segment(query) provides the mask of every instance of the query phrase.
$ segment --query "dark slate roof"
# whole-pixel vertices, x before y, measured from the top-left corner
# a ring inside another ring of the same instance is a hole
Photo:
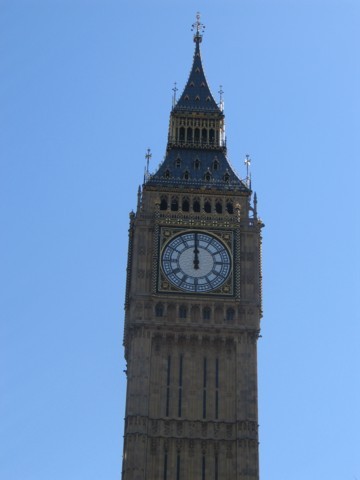
[[[207,188],[239,190],[249,192],[248,188],[242,180],[236,175],[227,158],[224,151],[214,150],[188,149],[173,149],[169,150],[163,162],[155,174],[149,176],[146,182],[146,186],[152,186],[200,188]],[[206,179],[206,173],[210,173],[210,179]],[[196,160],[200,162],[198,168],[196,168]],[[214,168],[214,164],[217,160],[217,169]],[[188,179],[185,178],[187,172]]]
[[[196,44],[195,49],[192,68],[189,77],[188,81],[181,96],[173,109],[173,113],[180,113],[186,111],[193,111],[217,113],[222,113],[212,95],[207,82],[202,64],[200,49],[201,36],[197,35],[194,39]]]

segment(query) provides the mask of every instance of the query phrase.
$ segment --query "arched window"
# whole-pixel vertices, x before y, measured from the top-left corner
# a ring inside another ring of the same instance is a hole
[[[204,209],[206,213],[211,213],[211,204],[209,200],[206,200],[204,204]]]
[[[235,313],[234,309],[230,307],[226,311],[226,320],[229,321],[233,321],[235,318]]]
[[[200,139],[200,130],[199,128],[195,128],[194,135],[194,139],[195,143],[199,143]]]
[[[176,164],[176,168],[180,168],[181,166],[181,159],[179,158],[177,158],[175,164]]]
[[[233,204],[230,200],[229,202],[227,202],[226,208],[228,213],[231,214],[233,214]]]
[[[210,320],[211,318],[211,309],[208,307],[204,307],[203,310],[203,320]]]
[[[213,162],[213,165],[212,166],[214,171],[218,170],[219,168],[219,161],[215,158]]]
[[[197,95],[195,98],[195,101],[200,101],[200,96]]]
[[[155,309],[155,313],[156,317],[163,317],[164,311],[164,307],[162,303],[158,303],[157,305],[156,303]]]
[[[188,212],[190,210],[190,206],[189,199],[185,197],[184,199],[183,197],[182,206],[182,210],[186,212]]]
[[[193,133],[193,131],[191,127],[188,127],[187,130],[187,141],[188,143],[192,143],[193,137],[192,139]]]
[[[210,181],[212,177],[211,178],[211,174],[210,172],[206,172],[204,176],[204,178],[206,181]]]
[[[226,172],[223,177],[223,178],[225,182],[229,182],[230,176],[228,172]]]
[[[174,197],[176,196],[172,197],[171,202],[171,211],[178,211],[179,206],[178,203],[178,197]]]
[[[202,143],[207,143],[207,131],[204,127],[202,130]]]
[[[200,167],[200,161],[197,157],[194,162],[194,169],[198,170]]]
[[[185,129],[184,127],[180,127],[179,132],[179,138],[180,142],[184,142],[185,140]]]
[[[164,174],[165,179],[166,178],[170,178],[170,171],[167,169]]]
[[[193,211],[196,212],[200,212],[200,203],[199,199],[195,198],[193,202]]]
[[[222,212],[222,204],[220,200],[217,200],[215,205],[215,209],[217,213],[221,214]]]
[[[215,139],[215,133],[214,129],[210,129],[209,132],[209,141],[210,143],[214,143]]]
[[[179,309],[179,318],[182,319],[186,319],[187,317],[187,310],[186,306],[180,306]]]
[[[190,179],[189,178],[189,172],[187,171],[185,171],[183,175],[183,178],[186,180]]]
[[[161,198],[160,205],[160,210],[167,210],[168,206],[167,196],[166,198],[166,196],[162,196]]]

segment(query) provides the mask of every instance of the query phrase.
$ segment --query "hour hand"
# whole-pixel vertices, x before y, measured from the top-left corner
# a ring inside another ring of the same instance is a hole
[[[199,269],[199,257],[198,242],[197,233],[195,233],[194,236],[194,262],[193,260],[194,265],[194,269]]]

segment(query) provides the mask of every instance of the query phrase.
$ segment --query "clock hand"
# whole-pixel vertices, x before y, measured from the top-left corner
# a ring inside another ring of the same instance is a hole
[[[197,233],[194,233],[194,242],[195,246],[194,253],[194,262],[193,260],[194,265],[194,269],[199,269],[199,259],[198,240]]]

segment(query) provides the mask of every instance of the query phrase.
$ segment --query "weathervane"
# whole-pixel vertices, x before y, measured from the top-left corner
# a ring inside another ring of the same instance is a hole
[[[177,86],[177,82],[174,82],[174,86],[172,90],[174,92],[173,95],[173,107],[175,106],[176,102],[176,94],[178,90]]]
[[[249,155],[247,153],[245,160],[244,159],[244,163],[246,166],[246,184],[249,188],[251,184],[251,175],[250,171],[251,159]]]
[[[202,38],[202,34],[203,34],[205,29],[205,25],[200,22],[200,14],[201,13],[197,12],[196,17],[196,23],[195,21],[192,25],[192,31],[196,31],[196,33],[194,35],[194,39],[195,43],[197,41],[201,42]]]

